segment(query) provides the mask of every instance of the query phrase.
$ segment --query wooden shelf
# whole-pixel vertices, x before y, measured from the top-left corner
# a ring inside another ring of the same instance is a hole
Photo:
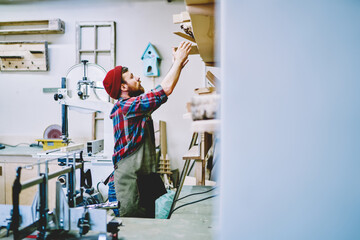
[[[217,86],[219,83],[219,79],[215,77],[215,76],[211,71],[207,71],[206,76],[206,78],[210,81],[213,86]]]
[[[218,119],[212,119],[210,120],[203,120],[193,121],[192,124],[192,131],[195,132],[206,132],[211,133],[215,132],[219,129],[220,125],[220,120]]]
[[[214,9],[215,5],[214,0],[186,0],[187,10],[190,16],[194,36],[196,41],[200,56],[203,60],[207,66],[215,66],[214,49],[215,28]]]
[[[192,45],[191,48],[190,53],[188,54],[192,55],[199,54],[199,51],[197,45]],[[177,47],[175,47],[175,52],[177,49]]]
[[[173,23],[177,24],[179,23],[190,22],[190,17],[188,12],[181,12],[183,13],[173,15]]]
[[[201,160],[200,152],[200,148],[199,145],[195,145],[189,149],[187,153],[183,156],[183,160],[188,160],[186,159],[194,160],[192,159],[197,160]]]
[[[173,32],[174,34],[184,38],[187,40],[192,41],[190,42],[196,43],[195,39],[188,35],[184,33],[180,32]]]
[[[53,19],[49,20],[42,20],[20,21],[4,21],[0,22],[0,35],[10,35],[35,34],[55,34],[64,33],[65,31],[65,26],[64,22],[59,19]]]

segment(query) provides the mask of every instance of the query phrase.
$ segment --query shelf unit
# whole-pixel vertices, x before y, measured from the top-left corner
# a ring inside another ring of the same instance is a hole
[[[216,65],[214,54],[215,32],[215,20],[214,16],[215,0],[185,0],[187,11],[179,14],[173,15],[173,24],[183,24],[182,28],[183,32],[173,32],[174,34],[194,43],[193,48],[190,54],[199,54],[206,67],[212,67]],[[192,122],[192,130],[194,134],[192,141],[192,146],[187,154],[182,158],[186,161],[184,167],[183,171],[187,172],[190,160],[195,160],[195,169],[196,185],[205,185],[205,165],[208,158],[207,154],[213,142],[213,133],[216,132],[220,125],[220,119],[208,119],[206,120],[197,120]],[[195,89],[194,95],[207,95],[216,93],[216,86],[219,80],[210,71],[206,71],[206,78],[213,87],[204,87]],[[184,118],[194,118],[194,113],[189,112],[184,114]],[[199,145],[193,146],[194,136],[199,136]],[[181,185],[184,179],[180,179]]]
[[[206,66],[215,66],[214,50],[215,28],[215,21],[214,14],[215,0],[185,0],[186,4],[186,8],[189,15],[193,30],[193,33],[196,41],[200,56],[205,63]]]

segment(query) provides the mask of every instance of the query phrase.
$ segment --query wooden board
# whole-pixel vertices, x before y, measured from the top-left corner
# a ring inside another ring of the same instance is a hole
[[[186,0],[186,8],[189,13],[192,25],[193,34],[196,41],[198,50],[201,57],[207,66],[214,66],[216,61],[215,62],[214,51],[215,27],[215,20],[214,16],[215,10],[215,4],[213,0]]]
[[[209,62],[211,63],[215,62],[214,53],[214,44],[215,30],[214,28],[215,20],[213,16],[201,15],[192,14],[190,15],[193,28],[194,37],[195,37],[197,45],[197,47],[201,57],[205,63]]]
[[[190,17],[188,12],[182,12],[179,14],[174,14],[173,17],[173,23],[177,24],[179,23],[190,22]]]
[[[188,35],[184,33],[180,32],[173,32],[174,34],[186,39],[194,43],[196,43],[195,39]]]
[[[186,8],[190,15],[193,14],[198,14],[203,15],[214,16],[214,4],[212,3],[207,3],[209,4],[193,5],[187,5],[187,8]]]
[[[192,55],[199,54],[199,51],[196,45],[192,45],[191,48],[190,53],[188,54]],[[175,52],[177,49],[177,47],[175,47]]]
[[[216,88],[214,87],[207,87],[203,88],[196,88],[194,91],[195,93],[199,95],[204,94],[209,94],[214,92],[215,90],[216,92]]]
[[[4,164],[2,163],[0,163],[0,204],[5,204],[5,198],[6,194],[5,189],[5,179]]]
[[[0,22],[0,35],[12,35],[19,34],[17,35],[26,34],[53,34],[64,33],[65,31],[65,26],[64,22],[59,19],[52,19],[48,20],[41,20],[19,21],[4,21]]]
[[[214,3],[216,1],[214,0],[185,0],[185,1],[187,5],[202,4]]]
[[[206,76],[206,78],[210,81],[212,85],[217,86],[218,82],[219,84],[219,79],[215,77],[215,76],[211,71],[207,71]]]
[[[160,138],[160,145],[162,158],[160,159],[166,159],[167,155],[167,139],[166,126],[166,122],[160,120],[159,122]]]
[[[200,152],[200,148],[199,145],[195,145],[189,149],[187,153],[183,156],[183,160],[185,160],[190,159],[190,160],[194,159],[201,160]]]
[[[48,71],[49,67],[48,62],[48,42],[46,41],[37,42],[27,41],[21,42],[0,42],[0,71]]]

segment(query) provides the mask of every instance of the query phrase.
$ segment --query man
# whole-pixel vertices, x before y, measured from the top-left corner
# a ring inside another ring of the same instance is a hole
[[[113,120],[115,143],[113,158],[114,168],[115,168],[113,180],[109,185],[109,200],[115,196],[110,195],[115,184],[116,198],[120,203],[120,216],[133,217],[142,217],[146,216],[146,210],[140,205],[139,190],[138,182],[140,178],[156,172],[157,163],[155,154],[154,133],[151,113],[167,101],[167,97],[172,93],[178,81],[182,69],[188,62],[188,56],[191,49],[191,43],[187,42],[181,42],[177,50],[173,52],[173,65],[161,83],[154,89],[146,93],[141,85],[140,78],[135,76],[125,67],[118,66],[108,72],[103,82],[106,92],[113,98],[118,100],[114,106],[110,116]]]

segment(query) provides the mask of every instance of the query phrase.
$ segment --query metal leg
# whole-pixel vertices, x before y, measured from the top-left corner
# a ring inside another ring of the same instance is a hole
[[[46,238],[47,220],[47,215],[48,211],[47,206],[47,175],[45,174],[41,174],[42,177],[43,175],[43,180],[41,184],[40,185],[40,192],[39,190],[40,199],[39,212],[40,216],[38,228],[39,233],[38,234],[37,239],[41,240],[45,240]]]
[[[18,167],[17,170],[16,174],[16,178],[14,182],[12,192],[13,204],[12,217],[11,224],[10,228],[12,229],[14,237],[14,239],[19,239],[19,230],[18,230],[20,223],[19,203],[19,197],[21,190],[20,175],[21,177],[21,167]],[[8,228],[8,232],[9,234],[9,230]]]
[[[169,220],[172,214],[172,211],[175,207],[176,203],[176,199],[177,200],[179,196],[184,183],[184,181],[188,171],[190,163],[190,159],[186,160],[184,165],[180,180],[179,186],[177,188],[170,210],[168,217]]]

